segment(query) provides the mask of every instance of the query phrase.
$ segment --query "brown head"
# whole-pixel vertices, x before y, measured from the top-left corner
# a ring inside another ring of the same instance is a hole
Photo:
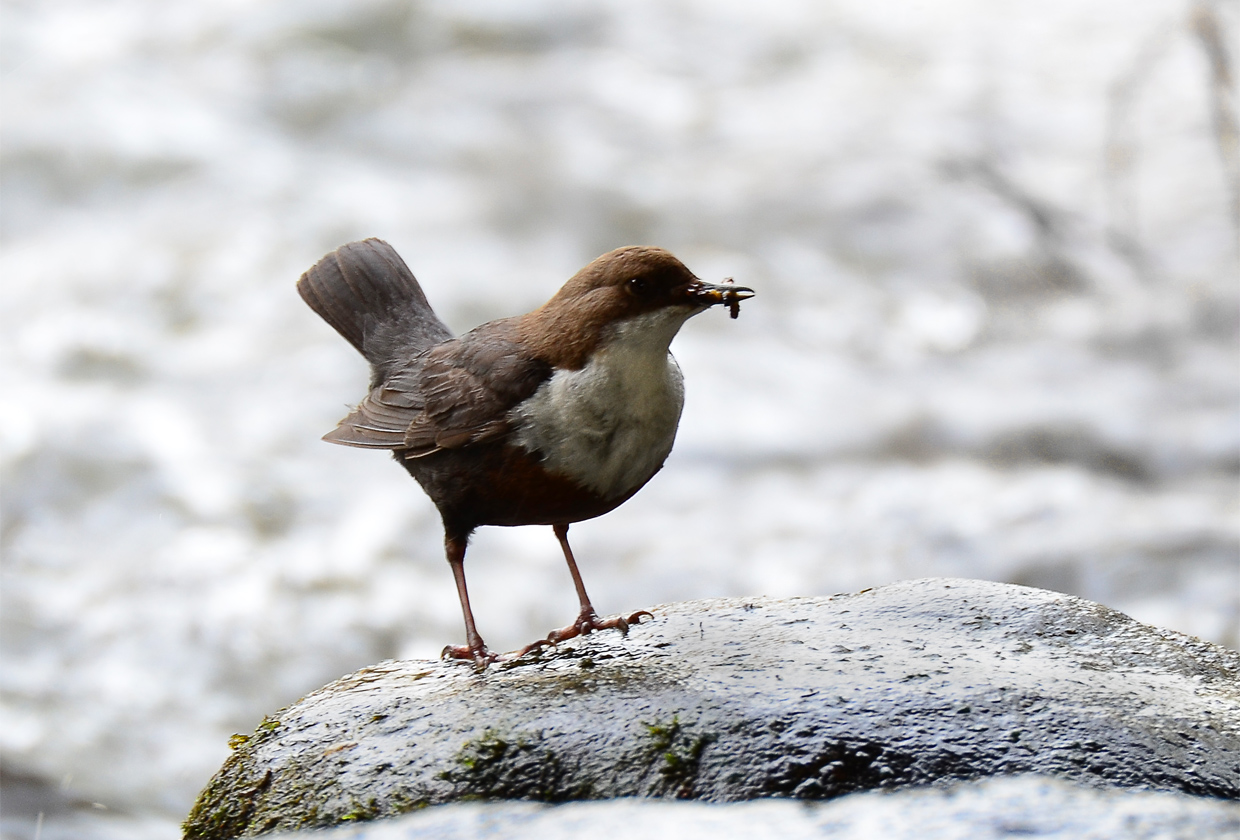
[[[676,329],[686,319],[716,304],[727,303],[734,306],[754,293],[747,287],[704,283],[667,250],[650,246],[629,246],[612,251],[597,258],[578,272],[543,306],[520,319],[520,335],[539,355],[557,366],[573,369],[581,367],[588,356],[616,325],[667,309]]]

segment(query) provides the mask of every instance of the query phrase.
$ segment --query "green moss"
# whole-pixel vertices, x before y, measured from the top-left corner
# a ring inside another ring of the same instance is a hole
[[[679,750],[670,750],[664,754],[664,765],[660,771],[662,776],[673,785],[682,789],[690,785],[697,775],[701,756],[706,746],[714,739],[710,736],[702,735],[692,739]]]
[[[256,808],[257,799],[270,787],[272,776],[269,770],[256,782],[254,778],[255,748],[269,738],[283,725],[278,719],[269,716],[264,718],[251,736],[236,734],[230,737],[228,743],[232,753],[199,796],[182,826],[185,840],[225,840],[239,836],[249,828]]]
[[[681,723],[675,714],[669,723],[643,723],[651,739],[647,753],[656,761],[659,778],[656,788],[657,793],[671,793],[678,798],[691,798],[693,794],[693,785],[699,770],[701,757],[707,745],[715,740],[715,736],[708,733],[692,736]]]
[[[437,778],[453,783],[456,789],[451,798],[455,801],[471,801],[497,799],[531,799],[540,801],[557,802],[591,798],[594,790],[589,783],[573,782],[573,776],[542,736],[541,732],[507,735],[495,729],[487,729],[477,737],[466,741],[454,758],[453,766],[437,774]]]
[[[397,815],[411,812],[421,810],[428,807],[431,803],[424,797],[412,797],[403,793],[396,793],[389,796],[388,801],[392,815]]]
[[[472,773],[482,772],[492,765],[502,760],[509,747],[509,742],[499,736],[496,730],[487,729],[481,736],[465,743],[455,758],[456,762]]]
[[[240,749],[231,755],[198,798],[182,826],[184,840],[226,840],[240,836],[249,825],[256,806],[256,799],[271,785],[271,773],[267,772],[257,784],[238,784],[236,780],[250,778],[248,762],[252,757],[247,749]]]
[[[652,738],[652,747],[655,752],[663,752],[671,747],[680,730],[678,715],[674,715],[671,722],[667,724],[653,723],[643,724]]]
[[[381,815],[381,810],[375,798],[370,798],[365,804],[361,803],[355,802],[351,810],[338,818],[340,822],[367,821],[372,820]]]

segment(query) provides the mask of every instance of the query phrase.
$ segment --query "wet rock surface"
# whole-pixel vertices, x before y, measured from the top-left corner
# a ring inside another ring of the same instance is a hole
[[[1097,787],[1138,787],[1224,798],[1240,798],[1240,654],[1177,633],[1152,628],[1098,604],[1048,591],[979,581],[929,578],[831,598],[705,600],[664,606],[626,637],[606,631],[479,673],[461,662],[389,661],[344,677],[263,721],[251,738],[237,738],[234,753],[204,791],[185,825],[188,838],[228,838],[388,817],[440,803],[477,799],[523,799],[553,802],[637,796],[727,802],[769,797],[825,799],[856,791],[1033,772]]]
[[[484,837],[494,840],[573,840],[598,835],[600,826],[624,825],[628,837],[674,837],[678,840],[826,840],[1010,840],[1014,837],[1036,837],[1045,840],[1080,840],[1099,837],[1108,840],[1199,840],[1240,835],[1240,804],[1180,794],[1126,790],[1099,790],[1048,778],[1024,776],[955,784],[947,787],[859,793],[818,805],[777,799],[726,805],[627,799],[551,806],[527,802],[467,803],[440,806],[392,820],[324,832],[280,834],[278,838],[330,840],[469,840]]]

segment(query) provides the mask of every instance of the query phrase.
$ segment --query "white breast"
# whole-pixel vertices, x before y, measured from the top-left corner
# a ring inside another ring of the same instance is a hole
[[[542,455],[544,468],[567,476],[607,499],[622,496],[640,486],[660,467],[671,450],[683,405],[683,376],[668,347],[682,323],[697,311],[671,307],[618,323],[582,369],[558,371],[510,415],[516,429],[514,441],[528,451]]]

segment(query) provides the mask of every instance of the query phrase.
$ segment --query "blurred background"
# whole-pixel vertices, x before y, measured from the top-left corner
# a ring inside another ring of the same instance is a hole
[[[662,473],[616,513],[572,529],[594,603],[609,614],[682,599],[749,594],[820,596],[920,576],[968,576],[1044,587],[1097,600],[1142,620],[1235,647],[1240,643],[1240,285],[1237,270],[1240,193],[1234,53],[1240,8],[1234,0],[1095,0],[1089,3],[647,0],[452,3],[357,0],[4,0],[3,51],[0,463],[3,473],[2,752],[5,837],[173,838],[194,797],[228,753],[227,738],[333,678],[388,657],[429,657],[464,636],[435,508],[388,457],[319,442],[365,391],[364,361],[296,297],[294,280],[324,253],[352,239],[380,235],[398,248],[454,330],[535,308],[590,258],[622,244],[661,244],[708,281],[730,276],[758,291],[735,322],[714,310],[690,322],[672,346],[687,376],[687,403],[676,448]],[[577,603],[550,528],[481,530],[467,564],[481,631],[495,649],[512,649],[569,621]]]

